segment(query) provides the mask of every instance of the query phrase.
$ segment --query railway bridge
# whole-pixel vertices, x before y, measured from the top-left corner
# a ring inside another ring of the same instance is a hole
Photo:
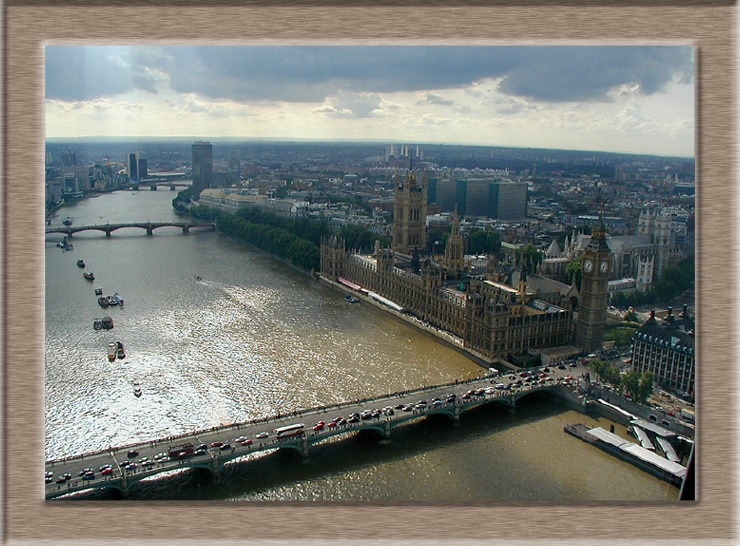
[[[181,229],[183,233],[189,233],[190,229],[198,228],[208,230],[212,230],[216,227],[215,223],[209,222],[190,222],[162,221],[154,222],[149,221],[145,222],[133,222],[113,223],[79,226],[61,226],[47,227],[45,231],[48,234],[63,234],[70,237],[77,233],[84,231],[99,231],[105,233],[106,237],[110,237],[114,231],[125,228],[137,228],[144,229],[147,235],[153,235],[153,230],[164,227],[176,227]]]
[[[247,464],[251,455],[278,450],[292,450],[301,462],[308,463],[311,446],[343,435],[349,436],[363,430],[374,431],[382,444],[390,444],[394,429],[425,418],[442,418],[459,427],[461,415],[475,408],[489,404],[499,404],[514,413],[518,399],[537,393],[544,394],[559,402],[587,412],[587,401],[577,390],[578,380],[572,376],[583,371],[569,368],[564,371],[556,369],[545,378],[528,376],[531,381],[523,382],[519,376],[510,372],[498,373],[484,377],[394,393],[383,396],[317,407],[250,421],[195,431],[182,435],[105,449],[46,462],[47,480],[44,497],[51,499],[86,489],[113,488],[125,496],[138,481],[163,473],[191,469],[208,472],[217,483],[226,464]],[[189,446],[180,456],[170,457],[172,452],[178,453],[177,446]],[[104,474],[99,470],[107,465],[110,469]],[[289,427],[287,436],[282,433]]]

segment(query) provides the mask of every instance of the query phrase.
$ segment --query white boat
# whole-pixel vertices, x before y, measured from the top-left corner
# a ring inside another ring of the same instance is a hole
[[[108,358],[111,362],[115,360],[116,359],[117,349],[117,343],[113,342],[110,342],[108,346]]]
[[[86,271],[83,273],[83,277],[87,280],[92,281],[94,280],[94,276],[92,272],[90,271]]]
[[[138,381],[134,381],[133,385],[134,389],[134,394],[137,398],[141,396],[142,392],[141,387]]]
[[[122,296],[120,294],[116,292],[113,297],[117,303],[118,304],[121,306],[125,305],[124,304],[124,301]]]
[[[96,318],[94,321],[94,325],[93,325],[95,330],[101,330],[103,327],[101,318]]]

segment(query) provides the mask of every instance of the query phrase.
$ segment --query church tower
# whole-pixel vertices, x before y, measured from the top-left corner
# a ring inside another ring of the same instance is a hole
[[[417,172],[409,171],[403,180],[397,176],[395,182],[393,235],[392,246],[393,250],[400,253],[410,255],[414,247],[424,250],[426,246],[426,229],[427,195],[428,190],[426,172],[422,173],[421,180],[417,180]]]
[[[611,253],[606,240],[606,230],[603,223],[603,216],[600,216],[600,227],[593,230],[591,239],[583,253],[582,264],[582,277],[576,324],[576,330],[575,345],[579,347],[586,352],[594,351],[602,346],[608,303],[608,283],[611,264]]]
[[[452,222],[451,233],[447,240],[445,249],[444,266],[447,271],[448,278],[457,278],[464,269],[464,243],[460,228],[460,222],[456,213]]]

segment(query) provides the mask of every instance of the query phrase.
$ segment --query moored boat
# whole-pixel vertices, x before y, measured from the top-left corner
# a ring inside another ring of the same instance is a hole
[[[124,305],[124,301],[122,296],[118,293],[116,292],[113,297],[120,306],[122,306]]]
[[[135,381],[133,384],[134,390],[134,394],[137,398],[141,396],[142,392],[141,387],[138,381]]]
[[[103,327],[101,318],[96,318],[94,321],[93,326],[95,330],[101,330]]]
[[[70,217],[66,217],[63,221],[62,223],[66,226],[71,226],[73,222],[73,221]]]
[[[112,329],[114,325],[113,324],[113,319],[110,317],[103,317],[102,320],[102,327],[105,329]]]
[[[107,296],[107,299],[108,305],[114,306],[119,304],[118,300],[113,296]]]
[[[109,306],[108,298],[105,296],[101,296],[98,298],[98,302],[100,306],[104,308]]]
[[[83,274],[83,276],[86,280],[93,281],[95,277],[94,278],[94,274],[90,271],[85,271]]]
[[[125,357],[124,347],[121,341],[117,341],[116,343],[117,349],[116,353],[119,360],[120,359],[124,359]]]
[[[78,267],[83,268],[85,267],[85,264],[84,260],[80,259],[76,261],[76,263]]]
[[[360,301],[359,299],[351,295],[347,294],[344,299],[346,303],[356,303]]]
[[[102,291],[103,291],[101,287],[96,287],[94,291],[95,295],[99,295],[98,296],[102,295]]]
[[[110,342],[108,346],[108,357],[109,361],[113,362],[116,358],[116,356],[117,344],[114,342]]]

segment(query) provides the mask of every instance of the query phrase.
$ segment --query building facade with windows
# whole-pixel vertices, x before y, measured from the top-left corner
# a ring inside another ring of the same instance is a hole
[[[633,335],[631,356],[633,369],[642,372],[653,372],[655,383],[669,390],[676,392],[693,400],[695,395],[695,317],[690,316],[686,305],[677,317],[670,307],[662,320],[657,319],[654,312],[641,328]]]

